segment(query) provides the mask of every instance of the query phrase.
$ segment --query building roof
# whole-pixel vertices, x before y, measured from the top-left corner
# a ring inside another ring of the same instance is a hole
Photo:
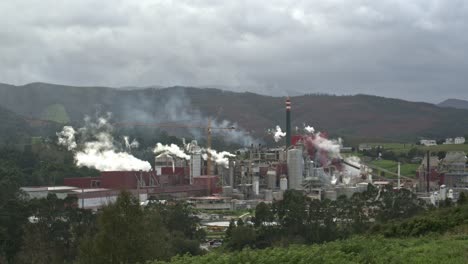
[[[70,186],[32,186],[30,187],[21,187],[22,190],[28,192],[47,191],[70,191],[78,188]]]

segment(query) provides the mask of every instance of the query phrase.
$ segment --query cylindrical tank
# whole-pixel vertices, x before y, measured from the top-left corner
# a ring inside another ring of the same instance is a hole
[[[280,190],[284,191],[288,189],[288,179],[286,177],[282,177],[280,180]]]
[[[288,151],[287,161],[288,171],[288,176],[289,188],[298,190],[302,189],[303,174],[304,168],[304,161],[302,153],[303,152],[299,149],[292,149]]]
[[[229,184],[232,188],[236,187],[234,185],[234,163],[232,159],[230,159],[229,162]]]
[[[193,154],[192,156],[191,154],[190,165],[190,174],[191,178],[201,176],[201,154]]]
[[[253,176],[253,184],[252,182],[253,192],[256,197],[257,196],[259,195],[259,179],[256,175],[254,178]]]
[[[270,189],[275,189],[276,187],[276,174],[277,176],[276,170],[272,169],[269,169],[267,172],[267,188]]]
[[[453,189],[449,189],[447,196],[448,198],[453,199],[454,199]]]
[[[445,200],[447,197],[447,192],[446,185],[441,185],[440,187],[440,191],[439,200]]]

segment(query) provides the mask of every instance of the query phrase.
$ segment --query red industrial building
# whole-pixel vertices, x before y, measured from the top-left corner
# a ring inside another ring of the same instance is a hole
[[[158,175],[153,171],[148,172],[138,171],[111,171],[101,172],[100,177],[91,177],[69,178],[64,178],[64,185],[83,189],[92,188],[103,188],[113,190],[141,190],[148,194],[148,197],[162,195],[187,196],[206,195],[210,195],[221,192],[221,188],[218,185],[218,176],[203,176],[193,177],[193,184],[189,184],[190,180],[185,172],[185,168],[176,168],[175,169],[163,168],[162,175]]]

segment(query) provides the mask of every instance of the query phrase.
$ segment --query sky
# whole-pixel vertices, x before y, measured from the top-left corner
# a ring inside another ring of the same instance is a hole
[[[282,0],[191,0],[5,0],[0,2],[0,82],[18,85],[34,82],[45,82],[83,86],[139,87],[183,85],[201,87],[216,87],[236,91],[247,91],[276,96],[294,95],[308,93],[351,94],[363,93],[416,101],[439,102],[449,98],[468,99],[468,1],[464,0]]]

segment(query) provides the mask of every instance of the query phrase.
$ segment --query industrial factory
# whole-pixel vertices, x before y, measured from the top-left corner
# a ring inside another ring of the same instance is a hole
[[[308,195],[316,199],[335,199],[341,195],[351,196],[355,192],[366,191],[368,183],[372,182],[372,177],[369,169],[359,163],[359,159],[352,157],[343,158],[341,154],[342,145],[341,140],[330,140],[325,133],[315,132],[314,128],[307,126],[301,132],[291,133],[291,100],[286,98],[286,112],[285,133],[278,125],[274,134],[275,141],[284,143],[283,147],[269,148],[260,144],[252,145],[233,154],[226,152],[216,152],[209,147],[203,148],[194,140],[188,143],[184,142],[183,149],[173,144],[168,146],[158,143],[155,149],[155,161],[153,167],[147,162],[139,160],[125,152],[117,152],[112,149],[112,135],[104,133],[97,134],[98,141],[85,143],[83,149],[75,154],[77,165],[98,168],[102,174],[98,177],[64,178],[64,186],[46,187],[26,187],[22,189],[34,197],[43,197],[50,193],[55,193],[60,197],[75,197],[79,206],[83,208],[97,209],[115,200],[121,190],[127,190],[136,196],[143,204],[152,199],[184,199],[193,203],[195,207],[203,209],[226,210],[252,208],[262,201],[269,202],[282,199],[284,191],[288,189],[302,190]],[[59,135],[59,143],[74,151],[78,148],[75,139],[75,130],[71,127],[65,127]],[[102,119],[97,125],[107,126],[106,120]]]

